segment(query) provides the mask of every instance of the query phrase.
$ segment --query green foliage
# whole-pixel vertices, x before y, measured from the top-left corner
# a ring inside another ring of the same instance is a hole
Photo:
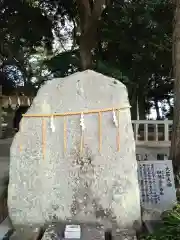
[[[13,54],[18,52],[22,48],[26,49],[31,48],[31,51],[35,47],[40,45],[47,44],[48,47],[53,38],[51,30],[52,30],[52,25],[51,21],[49,21],[47,17],[43,15],[42,11],[36,7],[32,7],[24,1],[20,0],[13,0],[15,1],[7,0],[3,0],[0,7],[0,39],[4,46],[4,49],[1,45],[1,53],[8,58],[10,54],[13,56]],[[11,47],[9,51],[8,51],[7,47]]]
[[[4,78],[1,77],[1,83],[3,86],[3,94],[9,94],[20,82],[25,83],[31,80],[32,74],[30,67],[29,60],[30,55],[36,52],[36,48],[40,46],[49,49],[51,48],[51,43],[53,39],[52,30],[52,22],[48,20],[47,16],[43,15],[42,11],[38,7],[34,7],[30,6],[27,2],[20,0],[2,0],[0,7],[0,60],[0,66],[2,74]]]
[[[173,4],[169,1],[157,1],[135,0],[133,1],[129,1],[123,4],[114,4],[113,6],[104,17],[101,39],[102,43],[102,48],[101,52],[104,61],[110,63],[118,68],[122,71],[123,75],[127,76],[130,82],[126,84],[128,88],[131,105],[136,109],[136,99],[139,98],[140,112],[148,112],[150,101],[161,101],[172,97],[172,71],[171,67],[172,43],[172,32]]]
[[[101,19],[101,24],[98,34],[98,41],[96,46],[93,50],[93,69],[109,76],[116,78],[125,83],[128,89],[130,101],[132,106],[133,116],[134,119],[137,115],[136,111],[137,99],[140,107],[140,117],[144,119],[150,108],[159,102],[166,102],[169,106],[170,112],[163,108],[164,117],[171,115],[173,106],[170,100],[173,95],[172,66],[171,62],[172,48],[172,31],[173,5],[171,1],[167,0],[139,0],[125,1],[111,1],[112,3],[104,12]],[[0,20],[0,39],[1,43],[0,50],[0,58],[3,62],[3,66],[14,66],[21,73],[16,77],[30,82],[35,76],[39,81],[38,86],[48,78],[42,73],[47,66],[50,73],[56,77],[63,77],[80,70],[79,37],[79,26],[80,22],[79,18],[77,0],[3,0],[1,5]],[[30,64],[29,59],[32,54],[36,53],[39,46],[43,49],[44,53],[42,60],[38,62],[39,67]],[[54,40],[52,30],[56,35],[56,40],[61,43],[62,50],[49,56],[49,52],[45,52],[45,49],[50,49]],[[64,46],[68,41],[72,41],[72,48],[67,50]],[[70,22],[71,27],[67,26],[67,20]],[[8,78],[13,75],[7,74]],[[14,77],[10,79],[14,81]]]
[[[172,87],[173,83],[172,79],[171,58],[172,52],[171,48],[172,44],[172,31],[173,5],[171,1],[163,0],[155,1],[137,0],[131,1],[116,1],[103,13],[101,27],[99,30],[97,47],[93,50],[93,69],[105,74],[116,78],[125,83],[128,89],[131,105],[135,111],[138,97],[140,110],[143,120],[148,112],[151,106],[151,102],[155,102],[167,100],[169,105],[169,99],[172,98]],[[49,14],[54,10],[57,3],[58,7],[54,16],[53,20],[56,32],[60,30],[56,23],[61,23],[61,27],[64,26],[64,21],[65,17],[73,22],[72,32],[69,33],[69,38],[73,40],[74,47],[78,50],[79,46],[79,31],[78,26],[79,22],[76,1],[70,0],[67,1],[61,0],[56,1],[52,0],[39,0],[40,7],[46,6],[49,10]],[[62,53],[52,58],[47,66],[56,76],[66,76],[80,69],[80,64],[79,53],[74,58],[74,49],[71,53],[68,49],[67,53],[63,51]],[[136,118],[136,114],[134,111],[133,118]],[[169,114],[164,109],[164,114]]]
[[[49,59],[44,61],[44,62],[56,78],[57,77],[64,77],[69,75],[75,72],[80,70],[80,58],[78,49],[73,51],[69,51],[63,52]],[[93,68],[94,70],[103,74],[117,79],[121,81],[126,84],[130,80],[125,76],[123,76],[122,71],[121,73],[120,69],[116,68],[113,66],[100,60],[98,60],[94,65],[93,63]]]
[[[130,81],[129,80],[125,75],[124,77],[120,69],[116,68],[117,67],[112,66],[108,63],[104,62],[100,60],[98,62],[97,60],[96,66],[95,64],[94,70],[96,70],[96,71],[101,73],[107,76],[108,76],[112,77],[121,81],[125,84],[126,84]]]
[[[148,236],[144,236],[140,239],[143,240],[179,240],[180,238],[180,204],[177,204],[173,209],[173,210],[165,212],[162,216],[163,226],[153,234]]]
[[[69,51],[63,52],[53,57],[48,60],[44,61],[44,62],[48,67],[55,77],[64,77],[69,75],[79,70],[80,68],[80,64],[79,51],[75,50],[71,51]]]

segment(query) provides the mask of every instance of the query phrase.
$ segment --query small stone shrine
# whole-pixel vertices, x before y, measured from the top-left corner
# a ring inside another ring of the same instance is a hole
[[[97,222],[101,224],[111,224],[114,220],[120,228],[132,228],[134,224],[140,222],[140,201],[134,140],[130,114],[130,109],[126,87],[116,80],[88,70],[83,72],[79,72],[68,77],[49,81],[40,89],[30,108],[21,121],[20,130],[16,135],[11,147],[10,168],[10,176],[8,200],[9,214],[14,225],[42,224],[46,222],[70,220],[82,222]]]

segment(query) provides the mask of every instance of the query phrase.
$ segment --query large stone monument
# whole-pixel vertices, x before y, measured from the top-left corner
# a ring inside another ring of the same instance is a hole
[[[128,97],[126,88],[123,84],[116,80],[88,70],[83,72],[79,72],[68,77],[55,79],[42,86],[27,113],[23,118],[20,125],[20,130],[16,135],[11,147],[10,176],[8,195],[9,214],[14,224],[41,224],[45,222],[71,220],[83,222],[98,222],[102,223],[115,221],[118,226],[124,228],[133,227],[134,223],[140,220],[140,202],[137,172],[137,164],[135,154],[135,145],[131,121]]]

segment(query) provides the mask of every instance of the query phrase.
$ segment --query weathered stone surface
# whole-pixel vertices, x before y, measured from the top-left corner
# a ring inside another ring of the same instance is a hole
[[[18,227],[16,224],[13,234],[7,239],[14,240],[22,240],[20,239],[27,240],[36,240],[41,239],[41,227],[37,226],[31,226],[33,225],[26,226],[23,224],[22,226],[18,225]]]
[[[47,228],[42,238],[42,240],[57,240],[61,239],[58,235],[56,229],[52,226],[51,228],[51,226]]]
[[[139,192],[137,176],[137,165],[135,155],[135,145],[132,128],[129,108],[120,109],[119,117],[120,141],[120,152],[117,152],[117,146],[116,142],[117,130],[113,122],[113,117],[112,112],[107,112],[102,114],[102,149],[100,154],[98,150],[99,146],[98,125],[98,114],[93,114],[85,115],[84,151],[82,157],[80,155],[80,137],[81,133],[80,124],[80,116],[67,116],[67,151],[64,155],[63,136],[64,121],[62,116],[54,118],[55,132],[52,132],[50,125],[50,118],[46,118],[46,140],[45,159],[43,159],[42,148],[42,118],[24,118],[22,123],[22,131],[16,134],[11,147],[10,176],[8,203],[10,216],[14,224],[28,224],[43,223],[47,221],[71,219],[84,222],[104,222],[109,223],[113,220],[117,225],[125,228],[133,226],[134,222],[140,220],[140,207]],[[117,107],[121,108],[129,106],[128,98],[126,88],[122,83],[92,71],[86,71],[61,79],[55,79],[41,87],[27,114],[48,114],[81,111]],[[19,145],[22,145],[22,151],[19,150]]]
[[[115,240],[137,240],[136,233],[135,231],[122,229],[120,231],[116,231],[116,235],[115,233],[112,239]]]

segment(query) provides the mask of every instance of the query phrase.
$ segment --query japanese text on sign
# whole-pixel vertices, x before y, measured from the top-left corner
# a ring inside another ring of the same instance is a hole
[[[138,162],[138,173],[140,189],[141,201],[141,205],[148,208],[153,208],[151,207],[159,208],[159,210],[165,210],[171,208],[176,201],[176,195],[174,181],[172,166],[172,161],[168,160],[166,161],[142,161]]]

